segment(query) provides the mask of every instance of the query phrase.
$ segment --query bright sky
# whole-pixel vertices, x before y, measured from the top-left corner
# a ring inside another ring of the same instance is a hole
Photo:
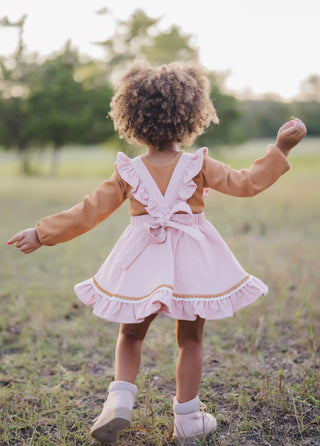
[[[241,91],[249,88],[256,94],[272,92],[289,99],[297,94],[301,82],[311,74],[320,74],[320,0],[268,0],[264,2],[257,0],[196,0],[188,2],[179,0],[163,0],[159,1],[145,0],[55,0],[51,2],[43,0],[1,0],[0,17],[7,16],[11,21],[20,18],[24,12],[28,14],[25,30],[25,40],[30,50],[45,54],[61,48],[68,38],[85,53],[95,56],[103,56],[101,50],[91,43],[109,38],[115,30],[115,18],[125,20],[137,9],[141,7],[150,17],[162,17],[160,24],[162,31],[174,24],[178,25],[183,32],[194,36],[193,42],[199,51],[201,63],[209,69],[229,72],[227,84],[232,90]],[[0,54],[6,54],[13,50],[16,41],[17,31],[13,29],[0,30]],[[105,6],[113,15],[97,15],[96,11]]]

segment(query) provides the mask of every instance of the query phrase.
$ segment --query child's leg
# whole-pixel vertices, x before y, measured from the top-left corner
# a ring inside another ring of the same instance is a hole
[[[179,403],[183,403],[194,399],[198,394],[201,380],[203,357],[203,331],[205,323],[205,320],[198,317],[195,321],[184,321],[178,320],[176,326],[176,335],[179,352],[176,370],[176,378],[177,384],[176,397]]]
[[[198,395],[201,380],[202,368],[203,342],[203,331],[205,320],[198,317],[196,321],[177,321],[177,342],[179,350],[179,354],[176,371],[177,385],[177,391],[173,406],[174,414],[174,427],[173,440],[176,445],[194,445],[201,441],[210,433],[215,430],[217,425],[216,420],[213,416],[204,412],[203,407]]]
[[[139,324],[121,324],[120,327],[116,349],[115,362],[115,381],[110,384],[109,389],[108,397],[104,405],[102,412],[95,422],[91,430],[91,435],[101,442],[108,442],[108,444],[112,444],[116,442],[121,431],[130,425],[132,417],[132,412],[137,390],[134,383],[138,372],[141,356],[141,346],[150,324],[157,314],[154,314],[145,319],[145,321]]]
[[[115,381],[124,381],[134,383],[139,369],[141,358],[141,353],[142,343],[145,337],[151,323],[158,314],[152,314],[141,323],[135,324],[121,324],[120,326],[115,355]]]

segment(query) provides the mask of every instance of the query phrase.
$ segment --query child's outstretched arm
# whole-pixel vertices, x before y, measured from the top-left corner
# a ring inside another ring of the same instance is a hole
[[[204,162],[203,172],[204,178],[204,187],[209,187],[225,194],[241,197],[248,197],[256,195],[269,187],[283,174],[290,169],[290,165],[287,159],[290,150],[302,140],[306,134],[306,127],[300,119],[296,118],[291,121],[286,123],[278,130],[276,145],[269,144],[267,148],[265,156],[255,160],[249,169],[235,170],[228,166],[220,162],[208,157]]]
[[[15,245],[19,250],[25,254],[29,254],[41,247],[42,245],[39,240],[37,234],[37,232],[35,228],[30,228],[23,230],[15,234],[8,242],[9,245],[15,244]]]
[[[287,157],[291,149],[295,146],[303,139],[307,132],[305,124],[298,118],[295,118],[291,121],[286,123],[282,126],[280,128],[277,135],[276,147]]]
[[[126,198],[126,192],[122,180],[116,171],[110,179],[101,183],[93,193],[85,197],[82,202],[65,211],[46,217],[39,221],[35,228],[24,229],[13,236],[8,242],[9,246],[13,244],[23,253],[28,254],[45,245],[49,246],[68,241],[83,234],[93,228],[102,221],[112,214],[123,202]]]

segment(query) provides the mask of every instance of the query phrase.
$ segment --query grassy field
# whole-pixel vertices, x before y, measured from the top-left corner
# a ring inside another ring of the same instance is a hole
[[[320,169],[319,140],[307,140],[290,159],[293,169],[262,195],[248,199],[231,198],[211,191],[207,199],[207,217],[217,228],[247,271],[259,277],[269,285],[269,294],[229,319],[207,322],[205,335],[204,371],[200,397],[218,420],[218,431],[204,444],[224,446],[264,446],[320,445],[320,255]],[[112,169],[115,154],[95,149],[90,152],[70,150],[63,153],[58,177],[40,176],[22,177],[17,174],[17,164],[10,154],[0,154],[0,247],[1,251],[0,294],[1,303],[0,318],[0,446],[29,445],[88,446],[93,444],[88,432],[93,420],[100,412],[108,384],[112,380],[114,347],[118,325],[102,321],[92,316],[90,308],[82,305],[73,294],[73,284],[93,275],[128,222],[127,205],[93,231],[69,243],[50,248],[44,247],[27,257],[7,245],[8,238],[18,230],[32,226],[43,216],[70,207],[93,189]],[[152,326],[145,342],[141,368],[138,379],[138,396],[132,427],[121,435],[120,445],[171,445],[172,424],[172,397],[175,391],[175,321],[159,316]],[[249,166],[257,151],[249,145],[236,152],[227,151],[223,159],[237,168]],[[254,145],[263,153],[264,142]]]

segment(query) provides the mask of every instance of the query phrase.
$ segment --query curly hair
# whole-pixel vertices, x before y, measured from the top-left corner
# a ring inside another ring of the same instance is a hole
[[[119,132],[120,137],[125,137],[128,142],[137,142],[160,149],[167,143],[176,142],[186,146],[191,145],[195,138],[204,132],[205,128],[209,126],[211,122],[218,124],[219,120],[210,97],[209,83],[204,73],[200,68],[190,64],[182,65],[175,63],[158,67],[152,67],[145,62],[135,61],[120,80],[116,88],[116,92],[111,102],[111,110],[109,114],[113,120],[115,129]]]

